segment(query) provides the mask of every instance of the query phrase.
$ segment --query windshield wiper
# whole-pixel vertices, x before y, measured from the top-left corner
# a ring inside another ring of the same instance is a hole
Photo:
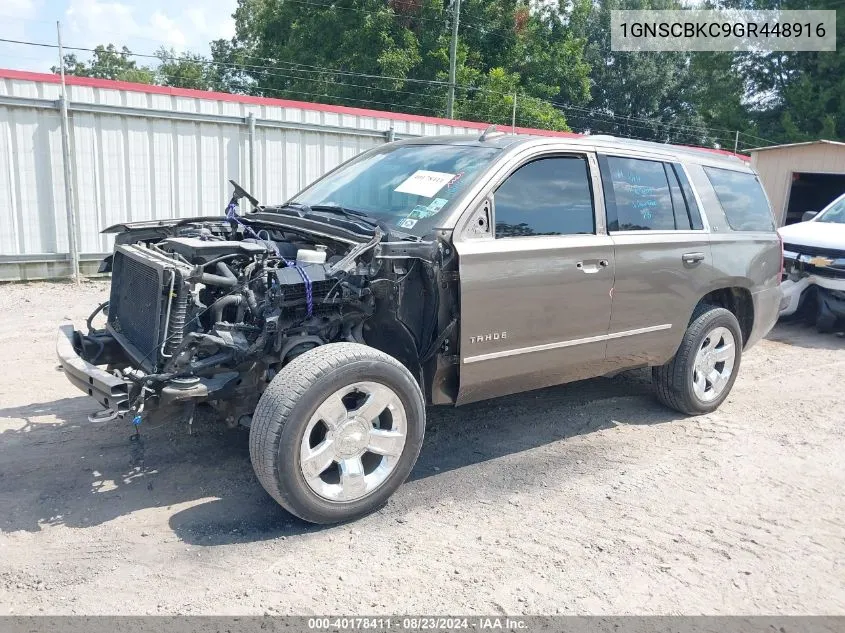
[[[358,221],[359,220],[374,228],[378,227],[383,230],[387,229],[379,220],[363,212],[346,208],[339,205],[328,204],[310,205],[305,203],[295,202],[291,202],[277,208],[283,210],[289,209],[297,212],[300,217],[306,217],[314,211],[321,213],[327,213],[344,216],[349,219]]]
[[[331,213],[344,216],[351,219],[360,220],[371,226],[383,229],[387,228],[377,219],[364,212],[347,208],[339,205],[322,204],[320,205],[307,205],[311,210],[326,213]]]

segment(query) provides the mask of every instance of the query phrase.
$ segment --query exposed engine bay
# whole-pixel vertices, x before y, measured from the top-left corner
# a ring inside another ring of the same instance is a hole
[[[252,412],[265,387],[283,366],[310,349],[332,342],[350,341],[377,347],[403,362],[423,383],[426,372],[430,383],[434,373],[455,371],[446,358],[454,328],[454,307],[440,301],[448,285],[440,281],[450,261],[448,244],[417,241],[394,242],[376,226],[370,227],[369,235],[351,236],[336,230],[314,231],[286,218],[273,217],[271,208],[242,217],[234,214],[238,198],[248,195],[238,188],[225,217],[179,221],[157,226],[127,226],[117,235],[115,250],[102,269],[113,273],[110,299],[88,318],[89,333],[74,332],[73,347],[85,362],[106,367],[109,374],[121,382],[87,390],[107,408],[102,417],[130,415],[138,425],[142,417],[169,404],[209,402],[233,425]],[[105,328],[95,329],[91,323],[101,310],[106,318]],[[438,382],[446,386],[450,381],[444,376]]]

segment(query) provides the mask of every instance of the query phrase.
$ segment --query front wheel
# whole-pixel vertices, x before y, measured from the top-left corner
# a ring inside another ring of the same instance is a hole
[[[694,415],[709,413],[718,408],[730,393],[737,376],[741,359],[743,341],[740,326],[734,314],[723,308],[703,305],[699,307],[687,329],[676,355],[665,365],[653,368],[653,380],[658,398],[664,404],[683,413]]]
[[[425,407],[420,387],[410,372],[394,358],[364,345],[341,343],[321,346],[298,357],[282,369],[263,394],[253,417],[250,433],[250,456],[258,479],[267,492],[291,513],[309,522],[325,524],[346,521],[361,517],[381,507],[410,474],[421,448],[425,427]]]

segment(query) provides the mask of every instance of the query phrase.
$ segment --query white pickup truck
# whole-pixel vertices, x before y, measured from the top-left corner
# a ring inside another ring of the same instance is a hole
[[[818,213],[807,212],[802,222],[778,229],[784,244],[784,275],[782,285],[783,297],[780,316],[790,316],[806,310],[808,314],[814,314],[817,326],[822,331],[830,331],[836,328],[838,322],[845,320],[845,193]]]

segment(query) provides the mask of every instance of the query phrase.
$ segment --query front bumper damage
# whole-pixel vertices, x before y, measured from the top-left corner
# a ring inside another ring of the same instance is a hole
[[[820,329],[825,330],[833,330],[837,321],[845,319],[845,258],[841,257],[839,252],[821,252],[817,248],[808,253],[800,252],[801,247],[790,246],[785,252],[784,267],[784,278],[781,285],[783,296],[780,307],[780,317],[793,316],[811,305],[815,308],[814,316]]]
[[[56,348],[57,355],[61,366],[69,381],[79,389],[95,399],[105,408],[124,413],[129,410],[130,383],[106,371],[84,359],[79,352],[85,349],[81,334],[75,331],[72,324],[68,323],[59,326]]]
[[[831,309],[838,310],[840,318],[845,318],[845,308],[841,305],[845,299],[845,280],[828,279],[814,275],[810,275],[797,280],[787,279],[783,281],[781,285],[783,296],[780,307],[780,317],[791,316],[795,314],[813,294],[820,299],[830,304]]]
[[[141,389],[142,381],[132,381],[119,371],[111,373],[100,366],[109,365],[125,366],[128,362],[124,351],[111,336],[104,334],[85,335],[75,330],[73,324],[65,323],[58,328],[56,352],[61,367],[70,382],[112,413],[114,417],[126,415],[130,410],[133,401]],[[157,393],[155,404],[159,407],[180,404],[188,404],[225,396],[226,392],[234,388],[239,378],[238,372],[222,372],[210,377],[175,378],[165,383]]]

